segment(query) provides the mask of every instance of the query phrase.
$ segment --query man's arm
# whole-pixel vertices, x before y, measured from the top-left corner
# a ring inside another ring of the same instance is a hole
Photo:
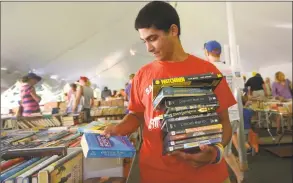
[[[263,82],[262,86],[266,97],[267,95],[268,97],[268,92],[265,84]]]
[[[230,142],[232,135],[232,130],[229,117],[228,112],[228,110],[223,110],[222,112],[218,113],[218,115],[220,119],[220,123],[222,124],[223,132],[222,140],[222,144],[224,147]]]

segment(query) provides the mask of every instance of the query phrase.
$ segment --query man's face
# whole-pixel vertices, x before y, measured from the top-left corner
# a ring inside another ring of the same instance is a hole
[[[154,28],[144,28],[138,30],[140,37],[144,42],[146,46],[148,52],[152,53],[156,60],[167,60],[171,58],[174,51],[174,40],[177,36],[178,35],[174,36],[174,32],[170,31],[167,34],[165,31],[156,29]]]

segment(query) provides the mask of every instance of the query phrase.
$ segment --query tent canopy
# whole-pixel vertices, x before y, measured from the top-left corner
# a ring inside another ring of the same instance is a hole
[[[146,51],[145,45],[140,41],[138,33],[134,28],[134,21],[138,12],[146,3],[141,2],[32,2],[2,2],[1,7],[1,80],[1,88],[9,87],[21,76],[29,71],[33,71],[46,77],[54,76],[57,82],[70,82],[75,81],[82,75],[89,77],[91,81],[101,87],[106,85],[112,89],[123,88],[129,74],[134,73],[143,65],[150,62],[153,58]],[[241,68],[246,72],[258,69],[278,63],[292,63],[292,9],[291,2],[238,2],[233,4],[236,35],[236,41],[240,48]],[[177,9],[181,19],[182,34],[181,39],[183,46],[187,52],[203,57],[203,44],[209,40],[217,40],[223,45],[228,44],[228,34],[226,16],[226,6],[224,2],[177,2]],[[135,51],[134,56],[129,50]]]

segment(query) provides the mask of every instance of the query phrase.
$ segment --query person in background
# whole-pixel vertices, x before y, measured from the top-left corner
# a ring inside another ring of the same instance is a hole
[[[90,110],[92,107],[94,103],[93,89],[90,86],[89,78],[81,76],[83,77],[80,77],[79,82],[80,85],[77,90],[76,95],[76,99],[74,104],[73,111],[75,113],[77,112],[77,108],[80,103],[82,96],[83,98],[83,105],[81,110],[85,113],[85,122],[89,122],[91,121]]]
[[[113,90],[113,92],[111,96],[113,98],[117,97],[118,92],[116,91],[118,90]]]
[[[253,72],[253,77],[249,78],[247,82],[245,83],[245,87],[249,88],[248,89],[248,94],[251,96],[255,97],[264,96],[268,96],[265,85],[263,79],[259,73]]]
[[[246,139],[245,145],[247,153],[252,153],[252,151],[254,151],[252,147],[249,143],[248,140],[248,136],[249,132],[252,128],[251,127],[251,122],[253,115],[253,110],[249,109],[248,107],[251,103],[252,102],[248,100],[248,96],[246,95],[244,96],[242,96],[243,111],[244,123],[244,131]],[[237,133],[234,133],[232,137],[233,144],[238,151],[239,149],[238,141],[237,137]]]
[[[105,86],[103,91],[101,92],[101,96],[102,100],[106,100],[107,97],[111,97],[112,95],[111,89],[110,91],[107,86]]]
[[[223,134],[221,143],[214,145],[201,145],[198,153],[191,154],[180,151],[175,151],[168,155],[162,155],[163,151],[163,143],[159,116],[165,112],[161,110],[154,110],[152,103],[152,83],[153,79],[201,74],[213,72],[220,75],[220,71],[212,64],[206,61],[185,52],[180,41],[180,20],[175,8],[167,2],[159,1],[153,1],[146,4],[139,12],[135,21],[135,28],[138,32],[140,38],[145,44],[148,52],[152,53],[155,59],[141,68],[135,75],[131,83],[131,89],[128,107],[130,111],[119,124],[107,126],[103,134],[107,136],[126,135],[133,133],[143,123],[142,144],[139,155],[140,183],[228,183],[230,182],[226,164],[222,157],[223,153],[223,149],[229,142],[231,138],[231,127],[228,114],[228,108],[236,103],[236,102],[227,84],[226,80],[222,80],[215,90],[220,106],[217,110],[219,116],[219,120],[223,127]]]
[[[129,76],[129,80],[125,89],[126,97],[126,101],[130,101],[130,96],[132,95],[130,95],[132,83],[133,77],[134,79],[135,74],[130,74]]]
[[[72,110],[74,106],[75,100],[76,102],[76,97],[77,85],[75,83],[71,83],[70,86],[70,91],[68,93],[68,104],[67,106],[68,110],[66,111],[72,111]]]
[[[207,60],[217,67],[224,76],[229,86],[231,91],[235,94],[236,93],[235,82],[237,82],[236,78],[237,77],[233,75],[233,72],[231,68],[227,65],[220,61],[220,59],[222,48],[219,42],[215,41],[210,41],[204,44],[205,57],[206,55],[207,59]],[[224,155],[225,159],[233,171],[235,175],[237,178],[237,182],[240,183],[243,181],[244,175],[240,168],[240,166],[236,159],[236,158],[232,151],[232,139],[225,148],[225,153]],[[229,108],[229,117],[231,124],[232,130],[232,134],[234,135],[239,127],[239,120],[240,120],[238,107],[237,103]],[[242,81],[242,78],[239,79]],[[243,86],[244,82],[242,85]]]
[[[272,93],[273,97],[274,97],[278,100],[283,101],[286,99],[291,99],[292,101],[292,82],[288,79],[286,79],[284,73],[280,71],[279,71],[275,73],[275,81],[272,85]],[[280,133],[281,135],[280,124],[280,117],[278,114],[276,117],[277,131],[278,136]]]
[[[37,95],[34,87],[42,78],[34,73],[30,73],[28,74],[22,78],[22,83],[20,91],[21,99],[20,103],[22,108],[22,116],[29,116],[33,113],[38,113],[40,112],[40,108],[39,104],[41,100],[41,97]]]
[[[269,77],[268,76],[265,80],[265,86],[267,93],[268,96],[272,96],[272,91],[271,82]]]

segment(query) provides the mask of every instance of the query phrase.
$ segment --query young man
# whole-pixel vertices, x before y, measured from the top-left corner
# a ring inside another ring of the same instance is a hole
[[[216,41],[210,41],[204,44],[205,56],[207,57],[208,61],[215,65],[221,72],[225,77],[228,84],[231,90],[235,95],[236,93],[236,83],[234,82],[240,82],[242,83],[238,86],[243,86],[242,78],[238,78],[238,81],[234,75],[233,77],[233,72],[231,68],[226,64],[220,61],[221,51],[222,53],[222,48],[220,44]],[[242,182],[243,178],[243,173],[240,169],[240,165],[238,164],[234,155],[232,152],[232,140],[231,140],[227,146],[225,148],[225,153],[224,155],[225,159],[233,171],[236,177],[237,177],[237,181],[238,183]],[[238,128],[239,128],[239,119],[240,121],[238,106],[237,104],[236,104],[229,108],[229,118],[231,123],[232,129],[232,137],[233,141],[237,141],[237,137],[236,133]]]
[[[160,111],[154,111],[152,103],[152,80],[158,78],[174,77],[200,74],[212,72],[215,73],[220,73],[218,69],[210,63],[187,53],[183,49],[179,38],[180,34],[180,24],[179,17],[175,9],[169,4],[165,2],[154,1],[149,3],[140,10],[135,21],[135,27],[138,31],[141,39],[145,44],[148,52],[152,53],[155,58],[154,61],[142,67],[136,74],[132,82],[131,95],[129,109],[131,113],[125,116],[121,123],[115,126],[108,127],[105,131],[105,135],[125,135],[134,132],[139,126],[142,121],[144,121],[143,134],[143,143],[140,152],[140,163],[139,161],[141,183],[223,183],[230,182],[225,161],[216,161],[216,157],[222,150],[215,146],[201,146],[201,151],[196,154],[188,154],[181,152],[177,152],[170,155],[162,156],[162,136],[157,116],[163,113]],[[222,80],[215,91],[219,101],[220,105],[217,111],[223,126],[223,137],[222,146],[226,146],[229,142],[231,138],[231,128],[227,109],[236,103],[236,102],[225,80]]]

